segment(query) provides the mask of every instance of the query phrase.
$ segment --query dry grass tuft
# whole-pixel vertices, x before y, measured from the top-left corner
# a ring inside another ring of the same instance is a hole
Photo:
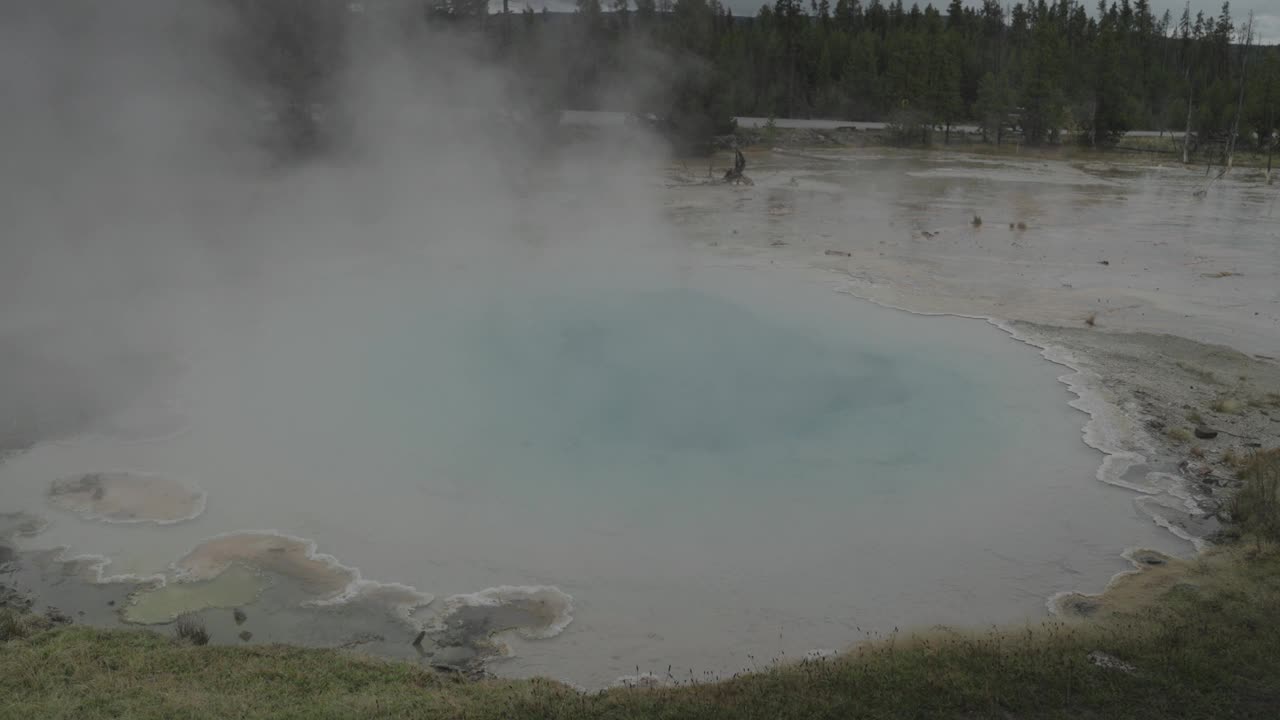
[[[1234,522],[1245,532],[1253,536],[1259,542],[1280,542],[1280,448],[1254,452],[1244,465],[1241,475],[1244,484],[1232,499],[1230,511]]]
[[[194,616],[188,614],[178,617],[174,627],[174,633],[177,638],[197,646],[207,645],[209,641],[209,635],[203,623]]]
[[[0,608],[0,643],[6,642],[12,640],[26,637],[26,630],[17,612],[8,608]]]
[[[1173,428],[1169,428],[1166,432],[1166,436],[1175,442],[1184,443],[1190,442],[1193,438],[1192,432],[1183,427],[1177,427]]]
[[[14,608],[0,607],[0,643],[23,639],[41,631],[50,629],[55,624],[45,615],[19,611]]]
[[[1217,399],[1211,406],[1211,409],[1216,412],[1224,414],[1237,414],[1243,409],[1243,405],[1237,400],[1233,398],[1226,397]]]
[[[1252,453],[1242,453],[1233,448],[1229,448],[1222,454],[1222,463],[1230,467],[1238,476],[1243,474],[1249,467],[1252,460]]]

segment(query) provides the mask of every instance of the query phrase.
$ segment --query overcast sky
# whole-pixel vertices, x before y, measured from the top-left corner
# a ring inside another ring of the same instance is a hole
[[[1252,8],[1255,14],[1255,32],[1261,42],[1269,44],[1280,43],[1280,3],[1276,0],[1237,0],[1231,3],[1232,18],[1238,23],[1243,22]],[[527,4],[539,11],[545,6],[551,10],[572,11],[576,5],[575,0],[527,0],[509,0],[513,10],[521,10]],[[1166,9],[1170,10],[1175,22],[1181,15],[1186,0],[1149,0],[1158,19]],[[736,15],[755,15],[763,0],[722,0]],[[1190,0],[1192,15],[1201,10],[1215,16],[1219,13],[1222,4],[1220,0]],[[1092,15],[1096,4],[1096,0],[1086,0],[1085,4]],[[940,9],[946,6],[950,0],[934,0],[933,4]],[[967,5],[979,5],[980,1],[965,0]],[[611,4],[610,0],[601,0],[606,8]],[[910,7],[912,0],[904,0],[905,6]],[[834,8],[836,0],[828,0]],[[920,1],[921,8],[929,3]],[[1006,0],[1006,4],[1011,6],[1013,2]],[[500,0],[494,4],[500,7]],[[864,5],[870,0],[863,0]]]

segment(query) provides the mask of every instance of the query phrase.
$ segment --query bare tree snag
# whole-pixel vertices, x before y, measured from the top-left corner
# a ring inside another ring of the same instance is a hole
[[[735,162],[733,168],[726,171],[723,180],[725,183],[754,185],[753,181],[743,173],[746,166],[746,159],[739,149],[735,148]]]
[[[1189,161],[1189,144],[1191,135],[1191,131],[1193,111],[1193,89],[1190,66],[1188,66],[1187,72],[1188,92],[1186,129],[1183,137],[1182,150],[1182,161],[1185,166]]]

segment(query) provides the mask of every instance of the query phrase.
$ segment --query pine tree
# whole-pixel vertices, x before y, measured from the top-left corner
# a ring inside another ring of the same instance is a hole
[[[1013,97],[1007,77],[1003,74],[998,76],[988,72],[982,78],[979,84],[978,97],[974,107],[974,113],[985,140],[990,141],[994,139],[997,145],[1002,142],[1004,134],[1010,123],[1010,117],[1014,109]]]
[[[1280,46],[1269,50],[1253,77],[1250,99],[1249,121],[1254,131],[1259,149],[1267,153],[1267,177],[1270,182],[1274,154],[1280,142]]]

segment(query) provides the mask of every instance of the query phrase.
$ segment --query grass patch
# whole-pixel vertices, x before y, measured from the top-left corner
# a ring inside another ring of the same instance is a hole
[[[646,718],[1008,718],[1264,718],[1280,706],[1280,609],[1280,551],[1265,542],[1256,549],[1232,546],[1189,561],[1173,560],[1123,580],[1104,596],[1093,619],[973,633],[948,631],[896,636],[864,645],[841,657],[771,667],[720,683],[684,682],[672,688],[615,690],[587,695],[548,680],[467,682],[404,663],[385,662],[333,651],[277,646],[196,646],[146,631],[107,631],[76,627],[37,633],[0,645],[0,717],[29,718],[293,718],[613,718],[619,720]],[[1088,657],[1098,651],[1136,668],[1133,673],[1096,666]]]
[[[1204,423],[1204,418],[1197,410],[1193,410],[1189,412],[1185,416],[1188,421],[1198,425]]]
[[[35,633],[49,629],[53,624],[46,616],[25,612],[21,612],[12,608],[0,607],[0,643],[26,638]]]
[[[1191,375],[1205,382],[1217,384],[1218,380],[1216,376],[1212,371],[1189,364],[1182,361],[1176,361],[1176,366]]]
[[[1183,427],[1177,427],[1173,428],[1169,428],[1166,432],[1166,436],[1175,442],[1184,443],[1190,442],[1193,438],[1192,432]]]

